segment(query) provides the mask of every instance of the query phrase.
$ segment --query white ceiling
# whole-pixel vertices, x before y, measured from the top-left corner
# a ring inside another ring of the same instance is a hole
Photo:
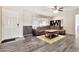
[[[52,10],[47,7],[49,6],[29,6],[31,7],[27,6],[29,7],[24,7],[22,8],[27,9],[33,12],[40,14],[46,15],[55,16],[59,14],[57,13],[55,15],[55,12],[54,14]],[[65,8],[62,10],[67,11],[72,11],[78,9],[79,9],[79,6],[62,6]],[[61,12],[58,13],[62,13],[63,12]]]
[[[28,10],[32,12],[36,12],[35,13],[44,15],[55,16],[59,14],[57,13],[58,14],[52,13],[54,12],[47,7],[49,6],[15,6],[17,7],[13,6],[15,7],[9,6],[11,7],[5,7],[8,8],[16,9],[23,10]],[[70,11],[74,10],[79,9],[79,6],[62,6],[64,7],[64,11]],[[58,12],[61,13],[63,12]]]

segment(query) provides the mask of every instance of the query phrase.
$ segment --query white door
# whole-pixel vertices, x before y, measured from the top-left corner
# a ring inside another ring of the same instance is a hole
[[[21,22],[22,19],[21,18],[22,14],[21,16],[20,12],[13,10],[6,9],[2,9],[2,39],[4,40],[5,39],[14,38],[22,36],[22,20]]]
[[[76,38],[76,42],[79,43],[79,39],[78,41],[79,37],[79,15],[76,15],[75,18],[75,32]]]

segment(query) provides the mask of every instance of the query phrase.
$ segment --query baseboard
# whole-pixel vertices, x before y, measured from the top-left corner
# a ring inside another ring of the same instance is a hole
[[[3,43],[4,43],[16,40],[16,38],[12,38],[10,39],[6,39],[0,42]]]

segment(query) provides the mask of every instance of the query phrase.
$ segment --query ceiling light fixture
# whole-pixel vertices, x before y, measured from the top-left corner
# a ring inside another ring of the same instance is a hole
[[[58,13],[59,11],[58,10],[54,10],[53,13]]]

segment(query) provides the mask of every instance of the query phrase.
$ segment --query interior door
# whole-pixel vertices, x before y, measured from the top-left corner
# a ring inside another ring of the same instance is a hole
[[[19,15],[22,15],[18,12],[14,10],[4,9],[2,9],[2,39],[5,40],[3,39],[15,38],[21,36],[22,35],[21,32],[22,34],[21,30],[22,32],[22,28],[21,24],[22,26],[21,21],[21,16]],[[19,34],[19,32],[20,32],[20,33]],[[20,35],[20,34],[21,34],[21,35]]]
[[[76,43],[79,43],[79,39],[78,41],[79,37],[79,15],[76,15],[75,18],[75,31],[76,39]]]

